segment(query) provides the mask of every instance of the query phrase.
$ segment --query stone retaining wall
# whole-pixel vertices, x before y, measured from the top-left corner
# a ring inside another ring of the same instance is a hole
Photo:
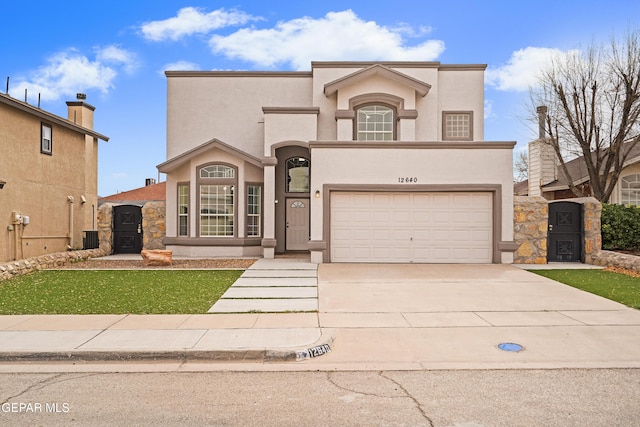
[[[92,249],[90,250],[84,250],[56,253],[4,263],[0,263],[0,281],[39,270],[54,268],[64,266],[67,264],[85,260],[91,258],[104,256],[107,254],[100,249]]]
[[[592,254],[591,260],[593,265],[608,267],[615,267],[629,270],[640,273],[640,257],[611,251],[602,250],[596,253]]]

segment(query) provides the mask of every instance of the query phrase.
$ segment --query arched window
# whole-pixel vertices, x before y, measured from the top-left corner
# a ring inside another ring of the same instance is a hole
[[[640,174],[634,174],[623,177],[621,181],[621,203],[625,205],[631,205],[640,206]]]
[[[290,193],[308,193],[309,189],[310,179],[309,174],[310,164],[309,160],[303,157],[295,157],[288,159],[286,163],[287,183],[286,191]]]
[[[236,173],[233,167],[220,164],[214,164],[201,167],[198,172],[199,231],[199,236],[206,237],[231,237],[235,235],[235,216],[236,212],[235,205]]]
[[[379,104],[372,104],[362,106],[356,110],[356,139],[360,141],[390,141],[395,139],[395,131],[394,127],[395,119],[394,109],[388,106]]]
[[[210,165],[204,167],[200,169],[200,178],[235,178],[235,169],[229,166],[223,165]]]

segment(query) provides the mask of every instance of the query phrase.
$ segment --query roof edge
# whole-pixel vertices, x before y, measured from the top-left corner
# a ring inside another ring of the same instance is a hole
[[[194,157],[207,151],[213,148],[218,148],[226,152],[236,156],[250,163],[262,168],[262,160],[221,141],[215,138],[191,149],[156,166],[161,173],[167,173],[180,166],[190,160]]]
[[[78,125],[66,119],[14,98],[6,94],[0,93],[0,103],[16,108],[20,110],[34,115],[40,118],[57,124],[68,129],[82,133],[107,142],[110,138],[93,130]]]

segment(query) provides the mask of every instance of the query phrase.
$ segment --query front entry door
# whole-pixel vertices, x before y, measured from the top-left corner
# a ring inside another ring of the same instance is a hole
[[[299,198],[286,199],[286,250],[308,250],[309,234],[309,199]]]
[[[130,205],[123,205],[119,206],[115,206],[113,210],[114,220],[114,253],[141,253],[143,241],[142,228],[142,215],[141,207]]]
[[[582,244],[583,238],[582,209],[582,205],[574,202],[557,202],[549,204],[548,262],[578,262],[582,261]]]

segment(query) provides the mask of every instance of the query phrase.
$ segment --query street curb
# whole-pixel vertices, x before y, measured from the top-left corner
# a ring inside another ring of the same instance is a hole
[[[56,362],[177,362],[181,363],[192,362],[293,362],[305,360],[325,354],[331,351],[331,347],[334,337],[334,330],[321,330],[321,337],[315,342],[309,346],[304,348],[297,347],[293,349],[230,349],[208,350],[174,350],[158,351],[140,350],[128,351],[106,350],[44,351],[28,352],[24,351],[8,351],[0,352],[0,363]]]

